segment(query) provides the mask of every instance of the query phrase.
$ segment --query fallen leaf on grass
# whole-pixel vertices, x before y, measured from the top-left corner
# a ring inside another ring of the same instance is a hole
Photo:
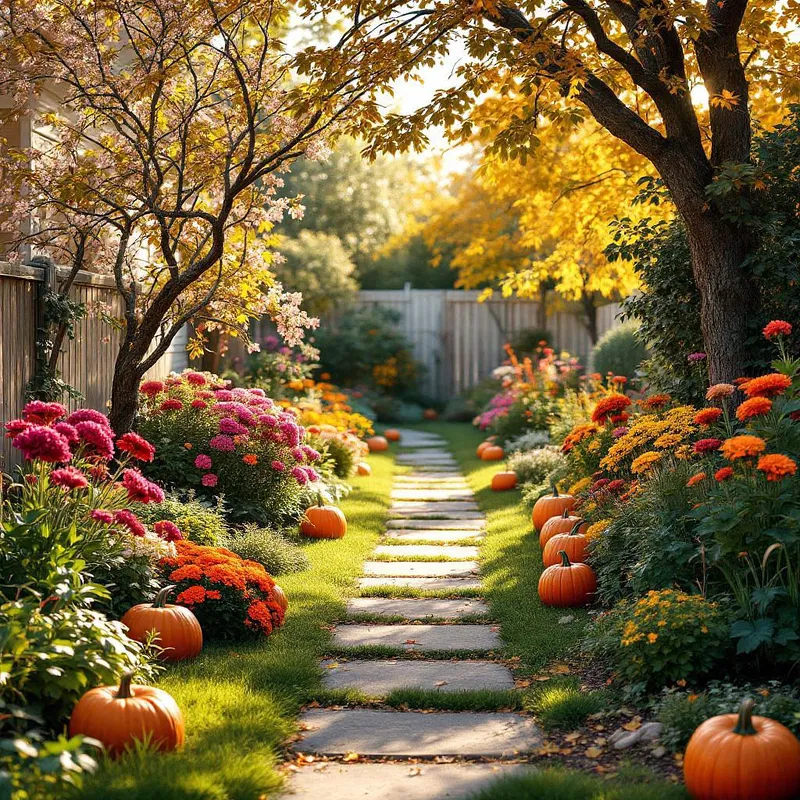
[[[595,759],[602,755],[603,751],[600,747],[593,746],[588,748],[585,752],[586,756],[591,759]]]
[[[448,684],[448,682],[444,680],[443,680],[435,683],[434,685],[438,687],[439,686],[449,685]]]
[[[552,742],[545,742],[542,746],[538,748],[537,753],[539,755],[546,755],[558,753],[560,752],[560,748],[556,743]]]
[[[582,735],[580,732],[573,732],[568,734],[564,737],[565,741],[574,743],[580,739]]]
[[[557,675],[562,674],[570,674],[570,667],[566,664],[556,664],[548,670],[551,674]]]

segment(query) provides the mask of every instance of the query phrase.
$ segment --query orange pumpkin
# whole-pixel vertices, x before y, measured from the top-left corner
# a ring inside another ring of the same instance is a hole
[[[138,604],[127,611],[123,616],[121,622],[128,627],[128,636],[136,641],[145,642],[153,630],[157,635],[155,642],[162,649],[161,656],[164,660],[177,661],[194,658],[200,653],[203,643],[202,629],[197,619],[190,609],[179,605],[167,604],[168,595],[176,587],[168,586],[159,591],[153,603]]]
[[[575,522],[580,522],[582,526],[578,529],[578,533],[583,533],[589,527],[589,523],[579,517],[573,517],[566,508],[560,517],[550,517],[539,532],[539,546],[544,550],[550,540],[559,533],[569,533],[575,526]]]
[[[366,443],[370,452],[377,452],[386,451],[389,447],[387,439],[382,436],[374,436],[367,439]]]
[[[572,495],[566,494],[559,494],[557,489],[554,484],[552,494],[547,494],[539,498],[535,504],[532,513],[532,522],[537,532],[541,532],[543,526],[546,521],[553,517],[562,515],[565,510],[570,511],[575,504],[576,500]]]
[[[70,736],[83,735],[99,740],[112,756],[120,755],[136,741],[149,741],[154,748],[163,751],[170,751],[182,746],[185,738],[185,726],[181,711],[173,697],[159,688],[143,685],[131,685],[133,674],[129,672],[123,676],[119,687],[109,686],[100,686],[86,692],[77,703],[72,713],[69,725]]]
[[[512,471],[502,471],[497,473],[492,477],[491,488],[494,491],[505,491],[515,489],[517,484],[517,475]]]
[[[749,697],[743,701],[738,713],[712,717],[701,724],[692,735],[684,753],[684,774],[686,787],[694,800],[789,800],[800,796],[800,743],[790,730],[778,722],[769,718],[752,715],[754,703]]]
[[[491,445],[484,449],[481,454],[481,459],[487,461],[496,461],[504,459],[504,452],[502,447],[495,445]]]
[[[424,410],[423,415],[423,419],[430,421],[434,421],[438,419],[438,412],[434,409],[429,408]]]
[[[356,463],[356,471],[359,476],[371,476],[372,472],[370,465],[364,461]]]
[[[541,574],[538,584],[538,594],[543,604],[558,607],[574,607],[586,605],[593,599],[597,586],[594,570],[585,563],[571,563],[565,551],[561,550],[559,554],[561,563],[546,568]]]
[[[401,435],[399,430],[390,428],[384,431],[384,436],[388,441],[392,442],[396,442],[400,441]]]
[[[484,441],[478,445],[476,451],[476,455],[480,458],[482,457],[482,453],[489,447],[490,447],[492,443],[488,441]]]
[[[285,613],[289,605],[288,597],[282,588],[275,583],[272,588],[272,593],[275,600]]]
[[[586,529],[589,524],[579,518],[568,533],[556,533],[545,544],[542,556],[544,566],[548,567],[558,564],[561,560],[559,554],[562,550],[566,552],[571,563],[582,563],[586,561],[587,554],[587,540],[581,531]]]
[[[300,523],[300,530],[302,534],[311,538],[326,539],[333,539],[342,538],[347,530],[347,523],[345,515],[339,507],[324,505],[320,496],[317,506],[312,506],[306,509],[304,516]]]

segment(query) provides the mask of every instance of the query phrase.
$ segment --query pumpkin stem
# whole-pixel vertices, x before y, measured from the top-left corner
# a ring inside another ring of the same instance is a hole
[[[571,563],[565,550],[561,550],[557,552],[561,558],[563,567],[570,567]]]
[[[323,508],[324,504],[321,492],[317,492],[317,506],[321,508],[322,506]]]
[[[131,687],[131,685],[134,675],[133,671],[127,671],[122,675],[119,688],[116,694],[116,699],[127,699],[133,697],[133,693]]]
[[[175,585],[168,585],[160,590],[157,594],[155,599],[152,604],[152,608],[164,608],[167,603],[168,595],[175,589]]]
[[[569,509],[567,508],[565,508],[562,514],[562,519],[567,519],[569,515]]]
[[[586,523],[584,519],[578,519],[573,526],[569,534],[571,536],[579,534],[579,528]]]
[[[559,495],[557,487],[555,482],[551,483],[552,489],[552,496],[555,497],[559,497]]]
[[[748,697],[743,700],[739,708],[737,723],[733,730],[735,734],[745,736],[756,735],[757,731],[753,725],[752,720],[752,716],[755,705],[753,699]]]

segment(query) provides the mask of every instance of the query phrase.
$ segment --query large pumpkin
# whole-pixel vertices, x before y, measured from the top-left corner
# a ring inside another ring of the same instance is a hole
[[[552,492],[543,496],[538,499],[535,504],[532,513],[532,522],[537,532],[541,532],[543,526],[546,521],[553,517],[562,515],[565,510],[570,511],[575,504],[576,500],[572,495],[566,494],[560,494],[554,484]]]
[[[90,690],[83,695],[73,710],[69,725],[70,736],[83,735],[99,740],[113,757],[121,754],[136,741],[147,741],[158,750],[165,751],[173,750],[184,745],[185,727],[182,714],[175,700],[166,692],[155,687],[140,685],[132,685],[132,673],[126,673],[118,686],[101,686]]]
[[[743,700],[738,713],[712,717],[701,724],[692,735],[684,753],[684,776],[687,789],[694,800],[788,800],[800,797],[800,743],[790,730],[778,722],[769,718],[752,715],[754,704],[751,698]]]
[[[289,605],[288,597],[282,588],[278,585],[274,584],[271,591],[275,600],[285,613]]]
[[[370,476],[372,473],[371,467],[368,463],[361,461],[356,464],[356,469],[357,475],[362,476]]]
[[[579,518],[568,533],[556,533],[545,544],[542,556],[544,566],[549,567],[561,563],[559,552],[563,550],[567,555],[570,562],[575,563],[582,563],[586,561],[588,541],[581,531],[586,529],[587,523]]]
[[[423,419],[430,421],[434,421],[438,419],[438,412],[434,409],[429,408],[424,410],[423,415]]]
[[[492,443],[488,441],[484,441],[479,444],[476,450],[476,454],[478,458],[481,458],[484,451],[492,445]]]
[[[595,572],[586,564],[580,563],[572,564],[565,551],[561,550],[559,554],[562,563],[548,567],[542,572],[538,584],[538,593],[541,600],[545,605],[559,607],[576,607],[586,605],[593,599],[597,586]]]
[[[556,535],[563,533],[568,533],[572,530],[576,523],[583,523],[578,532],[583,532],[588,525],[582,518],[570,514],[568,509],[565,509],[560,516],[554,516],[547,520],[542,526],[539,536],[539,543],[542,550],[544,549],[551,538]]]
[[[121,621],[128,629],[128,636],[136,641],[145,642],[152,631],[157,634],[155,642],[162,650],[161,657],[170,661],[177,661],[194,658],[200,653],[203,643],[203,636],[201,626],[191,610],[179,605],[168,604],[166,599],[175,586],[167,586],[159,591],[153,603],[138,604],[127,611]]]
[[[502,460],[505,454],[502,447],[493,444],[483,450],[481,454],[481,459],[487,461],[495,461]]]
[[[491,488],[494,491],[505,491],[515,489],[517,484],[517,475],[512,471],[502,471],[497,473],[492,477]]]
[[[374,436],[367,439],[366,443],[370,452],[377,452],[386,451],[389,447],[387,439],[382,436]]]
[[[391,428],[384,431],[384,436],[388,441],[392,442],[396,442],[400,441],[401,437],[400,431],[396,429]]]
[[[347,523],[345,515],[339,507],[324,505],[320,497],[318,505],[307,508],[300,524],[300,530],[302,534],[311,538],[331,539],[342,538],[347,530]]]

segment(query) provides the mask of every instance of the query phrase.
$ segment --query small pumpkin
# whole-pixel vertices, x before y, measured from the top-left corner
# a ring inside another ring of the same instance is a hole
[[[161,658],[170,661],[177,661],[194,658],[202,651],[203,637],[201,626],[192,611],[184,606],[168,604],[167,599],[174,586],[167,586],[160,590],[152,604],[148,603],[139,604],[129,609],[123,616],[121,622],[128,627],[128,636],[136,641],[145,642],[152,631],[157,634],[155,642],[162,649]]]
[[[438,412],[434,409],[429,408],[424,410],[423,415],[423,419],[430,421],[434,421],[438,419]]]
[[[554,536],[564,533],[569,533],[577,523],[581,523],[581,527],[577,531],[582,534],[589,526],[582,518],[571,515],[567,509],[559,516],[552,517],[543,524],[539,536],[539,544],[543,551],[548,543]]]
[[[401,438],[400,430],[395,429],[391,428],[384,431],[384,436],[388,441],[393,442],[399,442]]]
[[[488,441],[484,441],[479,444],[476,450],[477,457],[481,458],[483,453],[487,448],[491,446],[492,443]]]
[[[369,464],[363,461],[356,463],[356,469],[357,475],[362,476],[369,476],[373,473]]]
[[[512,471],[502,471],[497,473],[492,477],[491,488],[494,491],[506,491],[515,489],[517,484],[517,475]]]
[[[562,515],[565,510],[570,511],[575,504],[576,500],[572,495],[566,494],[559,494],[557,487],[553,485],[551,494],[544,495],[537,500],[532,511],[532,522],[537,532],[541,532],[543,526],[546,521],[552,517]]]
[[[285,613],[289,606],[288,598],[285,592],[278,584],[274,584],[272,588],[272,594],[275,600]]]
[[[337,506],[324,505],[320,495],[317,505],[307,508],[303,518],[300,523],[300,530],[302,534],[310,538],[327,539],[335,539],[342,538],[347,530],[347,522],[344,513]]]
[[[753,716],[754,702],[749,697],[741,703],[738,713],[715,716],[702,723],[694,732],[686,748],[684,756],[684,775],[686,787],[694,800],[787,800],[800,796],[800,743],[790,730],[778,722],[767,717]]]
[[[69,724],[70,736],[84,735],[99,740],[111,756],[120,755],[137,741],[149,741],[152,746],[161,751],[170,751],[182,746],[185,738],[185,724],[180,708],[172,696],[159,688],[143,685],[132,685],[133,673],[127,672],[122,678],[119,686],[100,686],[87,691],[77,703],[72,713]]]
[[[379,452],[386,451],[389,446],[387,439],[382,436],[373,436],[366,440],[367,445],[370,452]]]
[[[502,460],[505,454],[502,447],[493,444],[483,450],[481,454],[481,459],[487,461],[495,461]]]
[[[587,555],[587,540],[581,531],[586,529],[588,522],[578,519],[568,533],[558,533],[552,536],[545,545],[542,556],[544,566],[549,567],[561,562],[559,551],[565,551],[571,563],[582,563],[586,561]]]
[[[595,571],[589,565],[582,563],[571,563],[565,550],[559,551],[560,563],[546,568],[541,574],[538,584],[538,594],[543,604],[556,607],[576,607],[585,605],[592,601],[597,587]]]

